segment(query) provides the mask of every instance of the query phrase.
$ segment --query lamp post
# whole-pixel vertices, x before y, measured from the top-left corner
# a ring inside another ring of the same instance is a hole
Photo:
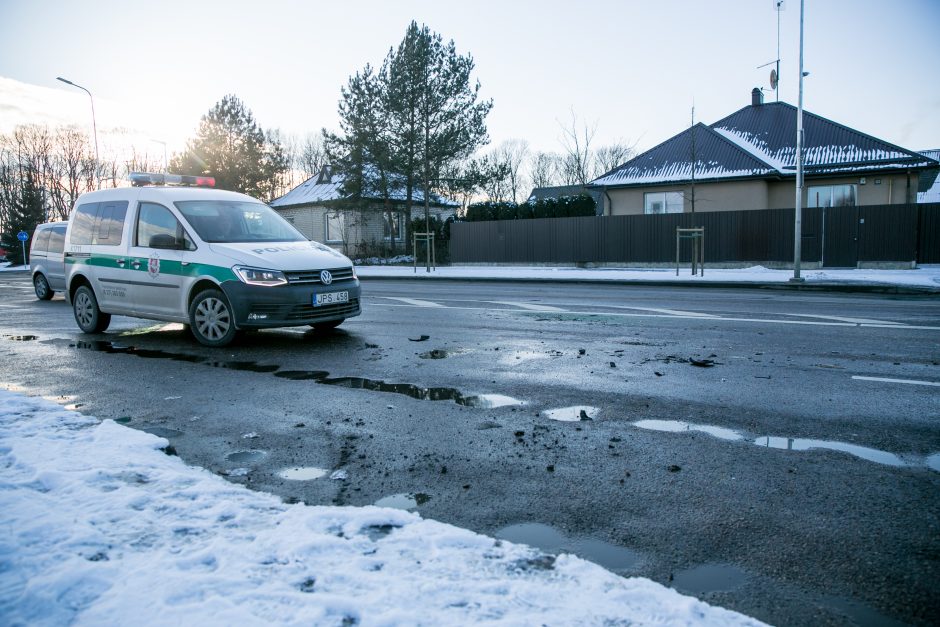
[[[802,198],[804,181],[803,172],[803,141],[804,137],[803,120],[803,80],[806,75],[803,69],[804,5],[804,0],[801,0],[800,13],[800,41],[799,64],[799,89],[797,119],[796,158],[795,224],[794,243],[794,276],[789,280],[800,283],[804,280],[801,276]]]
[[[152,138],[151,137],[151,141],[155,143],[162,144],[164,153],[164,174],[168,173],[167,149],[167,143],[164,141]]]
[[[85,91],[89,96],[91,103],[93,126],[93,133],[95,145],[95,177],[97,180],[97,169],[99,164],[98,141],[97,136],[95,115],[93,98],[91,92],[86,88],[80,85],[74,83],[62,77],[57,77],[57,80]],[[98,190],[100,188],[100,179],[97,183]]]

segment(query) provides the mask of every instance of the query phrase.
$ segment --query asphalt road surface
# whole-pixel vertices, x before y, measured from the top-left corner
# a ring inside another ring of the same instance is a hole
[[[648,577],[702,599],[777,624],[937,624],[940,608],[940,299],[758,290],[646,288],[602,285],[395,281],[364,281],[364,313],[328,335],[301,328],[249,333],[224,350],[202,348],[178,325],[116,317],[106,335],[81,335],[61,294],[49,302],[37,302],[25,274],[0,274],[0,353],[6,387],[46,396],[69,406],[166,437],[180,458],[252,487],[311,504],[389,505],[414,509],[423,516],[557,552],[575,552],[621,574]]]

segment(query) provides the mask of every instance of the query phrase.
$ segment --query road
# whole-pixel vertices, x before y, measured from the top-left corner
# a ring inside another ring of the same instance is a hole
[[[570,550],[622,574],[648,577],[716,604],[777,624],[935,624],[940,598],[940,302],[935,298],[772,291],[560,284],[364,281],[364,313],[330,335],[289,328],[248,334],[226,350],[199,347],[179,326],[118,317],[104,336],[81,335],[64,300],[36,302],[25,275],[0,274],[0,345],[6,385],[166,437],[181,458],[251,487],[310,504],[391,505],[415,509],[423,516],[553,551]]]

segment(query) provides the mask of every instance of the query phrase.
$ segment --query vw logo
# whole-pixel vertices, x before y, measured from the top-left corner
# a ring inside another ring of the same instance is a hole
[[[323,285],[327,285],[331,284],[333,279],[332,274],[327,270],[323,270],[320,274],[320,279]]]

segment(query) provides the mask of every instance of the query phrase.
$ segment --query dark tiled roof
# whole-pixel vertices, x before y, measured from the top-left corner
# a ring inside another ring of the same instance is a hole
[[[710,126],[695,125],[696,180],[794,176],[797,109],[789,104],[778,102],[745,107]],[[868,172],[897,168],[936,168],[938,163],[922,155],[880,140],[804,110],[804,167],[809,174]],[[688,129],[593,181],[592,185],[609,186],[648,185],[662,183],[687,182],[692,178],[691,139],[692,129]]]
[[[652,184],[664,182],[688,181],[692,179],[693,151],[695,156],[695,180],[764,176],[775,171],[772,166],[709,127],[699,123],[629,161],[594,181],[594,185]]]

